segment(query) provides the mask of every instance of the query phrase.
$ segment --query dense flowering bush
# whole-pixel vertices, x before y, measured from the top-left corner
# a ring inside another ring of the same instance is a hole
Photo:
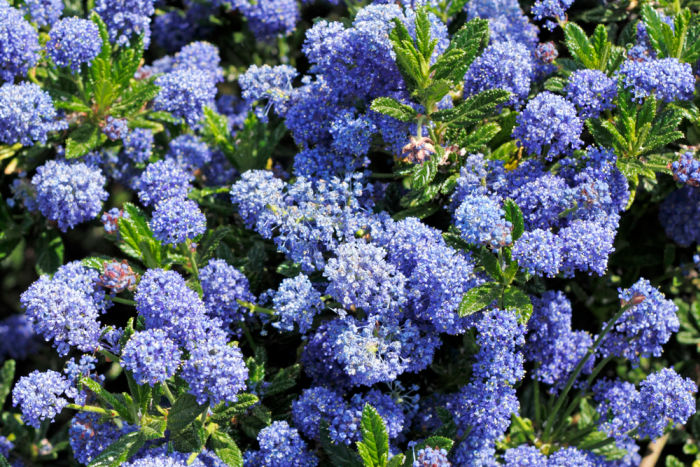
[[[696,415],[700,326],[700,116],[698,92],[700,19],[691,2],[604,2],[597,6],[566,0],[280,0],[124,1],[0,0],[0,466],[367,466],[632,466],[662,462],[667,466],[700,464],[700,415]]]

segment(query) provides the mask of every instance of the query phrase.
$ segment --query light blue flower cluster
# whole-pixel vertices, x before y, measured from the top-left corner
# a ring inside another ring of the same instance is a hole
[[[611,331],[605,338],[601,346],[603,356],[613,355],[625,358],[632,362],[638,362],[640,358],[661,355],[662,347],[679,328],[679,321],[676,313],[678,308],[672,301],[668,300],[646,279],[640,279],[628,289],[619,289],[619,297],[623,306],[629,307],[614,325]]]
[[[210,72],[193,68],[189,68],[169,72],[156,79],[156,83],[161,89],[154,101],[154,109],[168,111],[173,115],[184,120],[189,125],[194,126],[201,120],[204,114],[203,107],[207,106],[213,108],[215,105],[214,100],[216,93],[216,87]]]
[[[299,435],[298,431],[290,426],[284,421],[276,421],[261,430],[258,434],[257,439],[260,447],[260,451],[247,451],[244,459],[247,465],[253,466],[286,467],[313,467],[318,465],[318,460],[307,447],[306,443]]]
[[[665,58],[663,59],[654,59],[642,61],[628,60],[621,65],[617,73],[622,86],[630,92],[635,102],[641,102],[648,96],[653,94],[656,98],[665,102],[671,102],[679,100],[688,100],[692,99],[695,87],[695,79],[690,64],[681,62],[674,58]]]
[[[293,331],[296,324],[300,333],[305,334],[311,329],[314,318],[323,308],[323,303],[321,299],[321,293],[315,289],[308,276],[301,274],[293,278],[284,279],[275,293],[272,300],[276,315],[280,319],[272,324],[282,331]]]
[[[693,151],[686,151],[681,154],[679,158],[670,165],[673,172],[674,179],[694,187],[700,187],[700,159],[695,158]]]
[[[181,353],[175,343],[169,338],[163,329],[150,329],[141,332],[137,332],[131,337],[122,350],[121,363],[124,368],[132,372],[138,384],[147,384],[151,386],[165,381],[173,376],[177,370],[180,363]]]
[[[570,77],[565,89],[568,99],[577,107],[579,114],[582,118],[596,118],[604,111],[614,108],[613,101],[617,94],[617,83],[600,70],[593,70],[585,69],[575,71]]]
[[[212,161],[212,154],[207,144],[197,137],[189,134],[185,134],[173,139],[166,154],[166,159],[171,159],[177,162],[180,166],[185,168],[190,171],[200,168]]]
[[[106,181],[104,176],[99,169],[90,167],[81,162],[73,163],[51,160],[38,168],[32,179],[32,184],[36,192],[36,199],[38,210],[48,219],[57,223],[59,229],[65,232],[79,224],[97,217],[102,208],[102,203],[109,197],[104,187]]]
[[[152,154],[154,138],[152,130],[141,128],[136,128],[127,134],[123,139],[123,150],[128,158],[136,164],[142,164],[148,162]]]
[[[122,436],[136,429],[130,425],[124,422],[120,427],[110,421],[101,422],[101,418],[98,414],[86,412],[82,412],[75,415],[71,421],[69,432],[69,441],[77,461],[83,464],[89,464],[92,459],[98,455],[106,448]]]
[[[79,71],[80,65],[91,62],[100,53],[102,42],[97,25],[89,20],[73,17],[61,19],[54,24],[49,34],[49,39],[46,45],[47,54],[58,67],[68,67],[74,72]]]
[[[0,80],[12,83],[15,77],[25,75],[30,67],[36,66],[40,49],[37,31],[23,17],[23,12],[10,6],[4,0],[0,5]],[[1,103],[8,97],[4,96],[0,99]]]
[[[107,25],[111,41],[116,44],[122,46],[128,45],[129,41],[139,36],[143,36],[144,47],[148,47],[150,40],[150,18],[154,13],[154,0],[133,0],[126,2],[119,0],[98,0],[95,5],[95,10]]]
[[[74,390],[69,381],[56,371],[50,370],[43,372],[35,370],[28,375],[21,377],[14,387],[12,394],[13,406],[19,406],[22,412],[22,417],[25,423],[38,429],[44,420],[52,421],[65,407],[70,402],[65,397],[72,397]]]
[[[27,11],[33,23],[35,23],[39,26],[51,26],[58,21],[64,9],[64,3],[60,0],[25,0],[25,11]]]
[[[43,143],[47,141],[49,132],[67,128],[67,123],[58,119],[50,95],[34,83],[23,83],[15,85],[7,83],[0,86],[0,143],[12,145],[18,142],[27,147],[37,142]],[[0,15],[3,10],[0,6]]]
[[[221,320],[227,328],[232,325],[244,320],[248,311],[237,301],[254,302],[255,298],[250,291],[249,281],[244,274],[221,259],[214,259],[201,269],[200,274],[204,302],[209,316]]]

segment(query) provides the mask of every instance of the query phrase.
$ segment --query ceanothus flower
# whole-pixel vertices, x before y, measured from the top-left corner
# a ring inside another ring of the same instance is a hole
[[[223,71],[219,65],[221,60],[219,54],[218,48],[209,42],[201,41],[196,41],[185,46],[173,57],[172,71],[178,71],[192,69],[203,71],[209,73],[215,82],[223,81]]]
[[[256,39],[261,40],[271,39],[279,35],[289,35],[295,28],[296,24],[300,18],[299,8],[296,1],[292,0],[258,0],[255,2],[250,2],[246,0],[234,0],[233,5],[239,9],[248,22],[248,25]]]
[[[47,276],[42,276],[21,295],[20,302],[33,326],[36,332],[44,337],[48,341],[52,339],[59,355],[66,355],[72,346],[84,352],[92,352],[96,350],[99,344],[100,327],[97,319],[99,311],[92,298],[68,284],[57,279],[51,279]]]
[[[385,261],[386,251],[379,247],[363,242],[358,241],[341,244],[335,251],[336,256],[329,259],[323,273],[325,278],[329,281],[326,292],[346,308],[358,307],[373,315],[391,314],[405,302],[404,288],[405,278],[396,268]]]
[[[486,48],[483,53],[474,60],[465,74],[464,95],[469,96],[474,95],[486,90],[495,89],[501,89],[511,92],[512,94],[507,104],[519,107],[527,97],[530,89],[530,85],[534,74],[532,55],[525,45],[519,42],[507,41],[500,41],[493,43]]]
[[[288,65],[280,65],[272,67],[268,65],[257,66],[252,64],[243,74],[238,77],[238,82],[242,92],[242,97],[249,106],[258,101],[267,100],[267,106],[264,112],[265,114],[268,108],[273,108],[276,113],[282,115],[286,113],[288,103],[293,91],[292,82],[298,74],[296,69]]]
[[[123,435],[136,430],[136,428],[124,422],[121,427],[108,420],[100,423],[101,415],[95,413],[85,412],[78,412],[71,421],[68,432],[69,440],[75,459],[80,463],[86,465],[106,448],[116,441]]]
[[[173,159],[165,159],[149,164],[141,175],[139,181],[139,190],[138,195],[140,200],[145,206],[156,205],[161,202],[171,198],[186,199],[189,191],[192,187],[190,183],[194,177]]]
[[[203,299],[209,316],[220,319],[227,327],[232,324],[244,320],[247,309],[240,305],[237,300],[253,302],[255,298],[250,291],[249,281],[245,275],[222,259],[212,259],[200,271],[199,275],[203,292]]]
[[[5,458],[9,457],[9,453],[14,447],[15,446],[7,437],[0,435],[0,455],[4,456]]]
[[[671,102],[679,100],[688,100],[692,99],[695,87],[695,78],[690,64],[681,62],[675,58],[665,58],[642,61],[627,60],[620,67],[617,74],[623,87],[631,92],[633,101],[640,103],[649,95],[654,94],[656,98],[665,102]]]
[[[143,35],[144,48],[148,48],[150,41],[150,17],[155,13],[154,4],[154,0],[96,0],[95,9],[107,26],[111,41],[120,46],[127,46],[131,38],[136,36]]]
[[[321,293],[315,289],[307,275],[300,274],[293,278],[287,278],[283,280],[273,297],[273,307],[279,320],[272,324],[277,328],[286,331],[293,331],[296,323],[300,333],[305,334],[310,330],[315,316],[323,309],[323,303],[321,299]]]
[[[46,26],[52,26],[57,21],[58,21],[64,9],[64,5],[62,0],[24,0],[25,10],[31,18],[32,22],[36,23],[39,27]]]
[[[449,467],[452,465],[447,458],[447,450],[440,448],[427,446],[415,452],[413,466],[411,467]]]
[[[91,299],[100,312],[103,313],[113,304],[105,298],[105,292],[101,287],[99,279],[99,271],[86,267],[79,261],[73,261],[61,266],[60,266],[53,276],[53,280],[65,283],[72,289],[82,294]]]
[[[30,319],[26,314],[13,314],[6,318],[0,320],[0,360],[12,359],[17,360],[22,360],[35,353],[39,350],[40,340],[35,332]]]
[[[603,356],[616,356],[628,359],[632,362],[638,362],[640,358],[653,356],[658,357],[662,352],[662,347],[679,328],[680,324],[676,313],[678,308],[647,280],[642,278],[627,289],[618,289],[621,306],[630,306],[613,325],[609,333],[605,336],[600,348]]]
[[[684,424],[695,412],[696,405],[694,396],[697,391],[697,386],[691,379],[682,377],[671,368],[664,368],[648,376],[640,385],[638,403],[634,404],[633,410],[637,411],[640,420],[639,431],[640,437],[648,437],[654,439],[662,435],[669,425]]]
[[[221,336],[205,336],[196,341],[188,342],[189,359],[184,362],[181,376],[189,385],[189,393],[195,396],[198,404],[208,404],[212,407],[222,402],[226,404],[236,402],[238,393],[245,389],[248,376],[248,370],[240,350],[237,346],[228,345]]]
[[[135,163],[139,164],[148,162],[152,154],[153,145],[154,139],[152,130],[143,128],[136,128],[127,134],[123,139],[123,151],[129,159]]]
[[[348,111],[342,113],[331,123],[330,132],[332,139],[331,147],[337,153],[341,155],[348,155],[358,157],[364,155],[369,151],[373,133],[376,131],[374,125],[367,117],[355,117],[354,112]]]
[[[92,62],[100,52],[102,46],[102,42],[97,25],[92,21],[75,17],[61,19],[54,25],[49,33],[49,39],[46,45],[46,52],[54,63],[60,67],[68,67],[74,72],[79,71],[81,64]]]
[[[589,452],[581,450],[575,447],[565,447],[557,451],[550,455],[547,461],[547,466],[556,467],[567,467],[571,466],[588,467],[594,467],[594,463],[590,460],[590,456]]]
[[[19,143],[25,146],[32,146],[35,142],[46,143],[49,132],[61,130],[67,127],[67,122],[57,119],[57,113],[53,106],[52,100],[48,93],[33,83],[21,83],[16,85],[9,83],[0,86],[0,143],[11,145]],[[3,8],[0,8],[0,15],[2,15]]]
[[[537,0],[533,6],[531,11],[536,20],[541,20],[548,18],[553,18],[545,20],[545,27],[550,30],[555,29],[558,24],[553,20],[563,20],[566,16],[566,10],[572,5],[574,0]]]
[[[187,287],[184,278],[175,271],[166,271],[159,269],[149,269],[143,275],[135,293],[136,309],[143,318],[147,329],[159,328],[168,331],[168,336],[176,341],[180,346],[191,340],[201,336],[202,326],[206,318],[206,310],[204,304],[195,291]]]
[[[195,201],[173,197],[160,202],[156,206],[151,221],[149,224],[153,232],[154,238],[168,244],[181,244],[202,234],[206,231],[206,217]]]
[[[36,193],[36,198],[39,211],[48,219],[57,223],[60,230],[64,232],[83,222],[96,218],[102,208],[102,203],[107,199],[108,195],[104,188],[106,180],[99,168],[93,168],[81,162],[71,163],[60,161],[50,160],[38,168],[31,181]]]
[[[212,160],[212,153],[207,144],[195,135],[187,134],[183,134],[171,140],[168,151],[166,154],[166,160],[169,159],[176,161],[182,167],[184,167],[191,171],[201,168]]]
[[[12,393],[13,397],[13,406],[21,408],[24,423],[39,429],[42,421],[48,420],[52,421],[63,409],[70,402],[63,396],[72,397],[74,389],[69,381],[58,372],[51,370],[41,372],[35,370],[28,375],[21,377],[15,385]]]
[[[596,383],[593,387],[594,398],[598,403],[597,410],[600,415],[598,423],[601,431],[620,440],[625,439],[628,432],[638,426],[641,413],[636,408],[639,404],[639,392],[632,383],[620,380],[613,381],[603,378]]]
[[[520,445],[520,446],[506,450],[504,454],[505,467],[541,467],[547,465],[547,458],[536,447],[527,445]]]
[[[102,131],[110,140],[115,141],[123,139],[128,133],[128,120],[121,118],[116,118],[110,115],[106,117]]]
[[[258,432],[257,439],[260,447],[259,451],[249,451],[245,453],[244,462],[252,467],[313,467],[318,465],[318,460],[308,448],[306,443],[300,436],[297,430],[291,427],[284,421],[276,421]]]
[[[670,168],[672,169],[674,178],[676,180],[694,187],[700,187],[700,160],[695,158],[693,151],[684,151],[677,160],[672,163]]]
[[[320,427],[322,421],[329,422],[346,410],[346,404],[341,395],[334,390],[321,386],[315,386],[304,390],[298,398],[292,402],[291,416],[295,426],[306,436],[311,439],[316,440],[320,439]]]
[[[497,248],[510,244],[512,240],[511,236],[512,224],[505,220],[505,212],[501,207],[499,202],[488,196],[466,196],[455,212],[455,224],[459,229],[464,240],[468,243],[476,245],[485,245]]]
[[[673,192],[661,203],[659,211],[659,219],[665,231],[666,235],[681,246],[689,246],[694,243],[700,243],[700,225],[697,221],[700,216],[700,189],[687,185],[682,188]]]
[[[30,68],[36,65],[40,49],[37,32],[29,22],[25,20],[21,11],[8,5],[0,3],[0,81],[5,81],[11,84],[16,76],[25,75]],[[0,95],[0,108],[1,110],[3,101],[8,97]],[[2,111],[0,110],[0,122],[2,121]],[[5,125],[0,124],[0,130]]]
[[[153,100],[154,109],[169,112],[174,116],[183,119],[189,126],[194,126],[203,118],[205,106],[215,108],[216,84],[214,79],[209,72],[197,69],[186,69],[169,72],[157,78],[155,82],[160,88],[159,95]]]
[[[599,70],[586,69],[582,70],[578,70],[572,73],[564,90],[568,100],[572,102],[577,108],[582,118],[596,118],[604,111],[614,108],[613,101],[617,94],[617,84],[615,80],[609,77],[603,72]]]
[[[131,337],[122,350],[122,366],[132,372],[137,383],[141,385],[146,384],[151,386],[165,381],[174,375],[180,363],[181,354],[176,343],[172,341],[163,329],[150,329],[143,331],[137,332]]]
[[[522,112],[516,118],[516,125],[513,130],[512,137],[517,140],[519,146],[524,148],[531,154],[542,156],[549,161],[561,155],[570,155],[575,149],[579,149],[583,144],[580,136],[583,129],[583,123],[577,115],[574,106],[564,98],[545,90],[529,101]]]
[[[562,246],[560,238],[549,230],[536,229],[531,231],[526,231],[515,243],[512,250],[513,258],[518,261],[519,266],[525,269],[531,274],[539,276],[555,277],[560,271],[563,259],[562,256]]]

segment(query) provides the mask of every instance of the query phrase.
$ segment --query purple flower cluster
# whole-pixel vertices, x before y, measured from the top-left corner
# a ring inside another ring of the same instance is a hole
[[[15,77],[25,75],[29,69],[37,63],[40,48],[37,31],[23,17],[23,12],[3,1],[0,5],[0,45],[0,80],[11,83]],[[1,104],[7,97],[3,96],[0,100]],[[0,131],[4,125],[0,124]],[[0,110],[0,119],[3,114]]]
[[[57,114],[50,96],[37,85],[33,83],[23,83],[16,85],[7,83],[0,86],[0,143],[11,145],[19,143],[28,147],[36,142],[44,143],[47,141],[49,132],[65,129],[68,124],[57,119]],[[2,13],[2,7],[0,7],[0,16]]]
[[[100,53],[102,42],[97,25],[91,21],[73,17],[61,19],[54,24],[49,34],[49,39],[46,45],[46,51],[55,64],[60,67],[68,67],[74,72],[78,72],[82,63],[90,63]]]

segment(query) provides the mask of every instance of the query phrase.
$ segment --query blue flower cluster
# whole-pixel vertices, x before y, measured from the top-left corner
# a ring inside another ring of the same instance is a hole
[[[152,0],[96,0],[91,18],[64,17],[60,0],[27,0],[17,7],[0,0],[0,159],[10,200],[0,207],[0,268],[22,271],[0,284],[7,297],[18,295],[23,313],[0,318],[0,361],[21,360],[10,412],[1,414],[0,453],[15,464],[64,461],[62,449],[70,445],[73,463],[99,463],[98,455],[127,466],[318,466],[377,451],[387,451],[379,464],[425,466],[633,466],[641,462],[639,441],[659,439],[695,414],[697,386],[677,359],[694,348],[668,349],[695,338],[695,298],[700,230],[700,165],[693,122],[696,86],[697,59],[691,46],[660,44],[650,14],[675,31],[684,22],[645,7],[621,37],[637,41],[630,51],[606,41],[598,30],[590,40],[596,70],[573,49],[584,42],[571,27],[583,14],[568,0],[536,0],[528,14],[546,28],[564,27],[567,43],[540,42],[539,31],[516,0],[408,1],[215,0],[168,3]],[[664,231],[680,248],[658,249]],[[643,236],[632,230],[659,216]],[[464,18],[474,37],[456,33]],[[510,94],[498,102],[488,100],[499,88]],[[382,420],[366,420],[371,405]],[[635,277],[640,266],[651,280]],[[60,358],[45,358],[51,346]],[[114,246],[95,246],[102,237]]]

